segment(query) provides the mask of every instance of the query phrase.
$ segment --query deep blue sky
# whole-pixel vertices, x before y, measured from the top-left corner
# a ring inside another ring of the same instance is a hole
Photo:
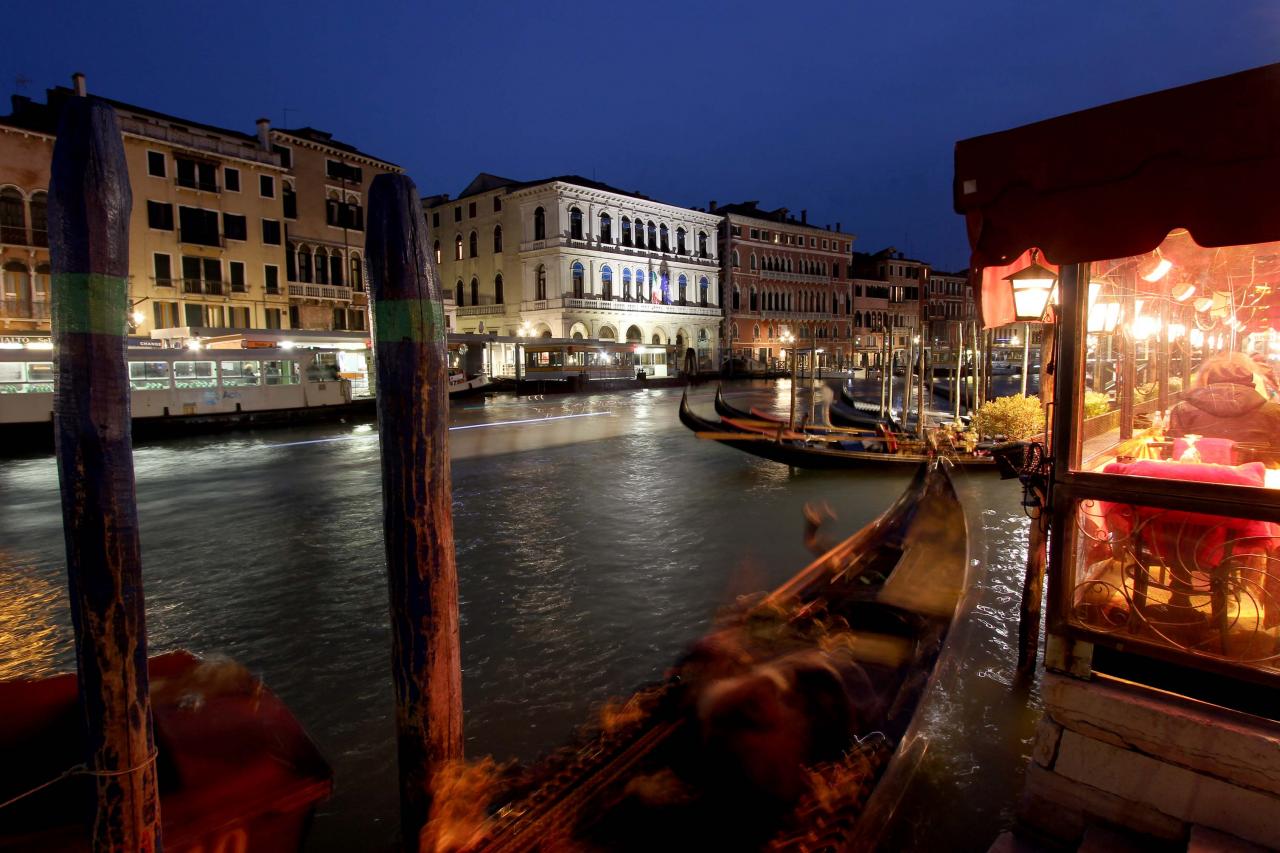
[[[422,193],[458,193],[479,170],[522,179],[574,172],[673,203],[691,205],[757,199],[766,207],[808,208],[811,223],[843,223],[864,251],[892,245],[944,268],[963,268],[968,258],[962,223],[951,211],[952,146],[956,140],[1163,88],[1280,60],[1280,3],[1275,0],[886,0],[562,2],[291,2],[51,2],[16,6],[0,58],[0,94],[39,94],[82,69],[93,92],[209,123],[252,131],[255,117],[316,127],[407,168]]]

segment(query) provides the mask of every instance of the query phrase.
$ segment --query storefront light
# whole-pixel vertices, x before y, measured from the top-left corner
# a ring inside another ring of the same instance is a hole
[[[280,342],[279,347],[282,350],[291,350],[295,348],[295,343],[289,340],[285,340]]]
[[[0,349],[9,350],[19,350],[24,348],[23,344],[19,342],[0,342]]]
[[[31,341],[25,344],[26,349],[31,350],[53,350],[53,345],[52,341]]]

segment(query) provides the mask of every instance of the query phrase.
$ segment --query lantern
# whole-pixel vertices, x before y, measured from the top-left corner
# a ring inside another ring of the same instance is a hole
[[[1012,286],[1016,320],[1024,322],[1042,322],[1057,281],[1056,274],[1037,263],[1038,250],[1032,248],[1030,265],[1006,277]]]

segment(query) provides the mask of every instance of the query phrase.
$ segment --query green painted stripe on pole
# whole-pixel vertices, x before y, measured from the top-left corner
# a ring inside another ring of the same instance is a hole
[[[399,342],[407,340],[414,342],[434,342],[446,340],[443,304],[433,299],[409,299],[404,300],[375,300],[373,313],[376,340],[382,342]]]
[[[59,273],[53,277],[51,324],[52,333],[95,334],[122,336],[127,335],[129,305],[127,277],[93,273]]]

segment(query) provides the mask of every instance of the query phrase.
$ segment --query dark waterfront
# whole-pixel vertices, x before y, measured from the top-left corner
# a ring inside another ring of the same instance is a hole
[[[605,700],[655,678],[734,596],[775,586],[810,559],[802,541],[801,508],[807,500],[826,500],[838,512],[838,533],[852,532],[891,503],[911,472],[796,472],[693,437],[676,420],[679,389],[601,395],[458,402],[451,437],[462,625],[466,743],[469,755],[529,759],[558,744]],[[395,833],[397,804],[376,436],[369,425],[334,425],[150,444],[135,451],[151,648],[228,655],[255,671],[290,705],[336,770],[336,794],[317,815],[309,850],[388,849]],[[988,475],[957,477],[968,507],[981,599],[965,631],[965,666],[930,712],[938,735],[905,806],[912,819],[893,837],[892,848],[984,850],[1008,821],[1030,742],[1035,699],[1010,687],[1025,531],[1017,486]],[[6,461],[0,471],[0,679],[39,675],[74,667],[55,465],[51,457]],[[787,384],[735,384],[733,402],[786,406]],[[693,394],[694,405],[709,414],[714,385]],[[559,416],[541,423],[508,422]]]

